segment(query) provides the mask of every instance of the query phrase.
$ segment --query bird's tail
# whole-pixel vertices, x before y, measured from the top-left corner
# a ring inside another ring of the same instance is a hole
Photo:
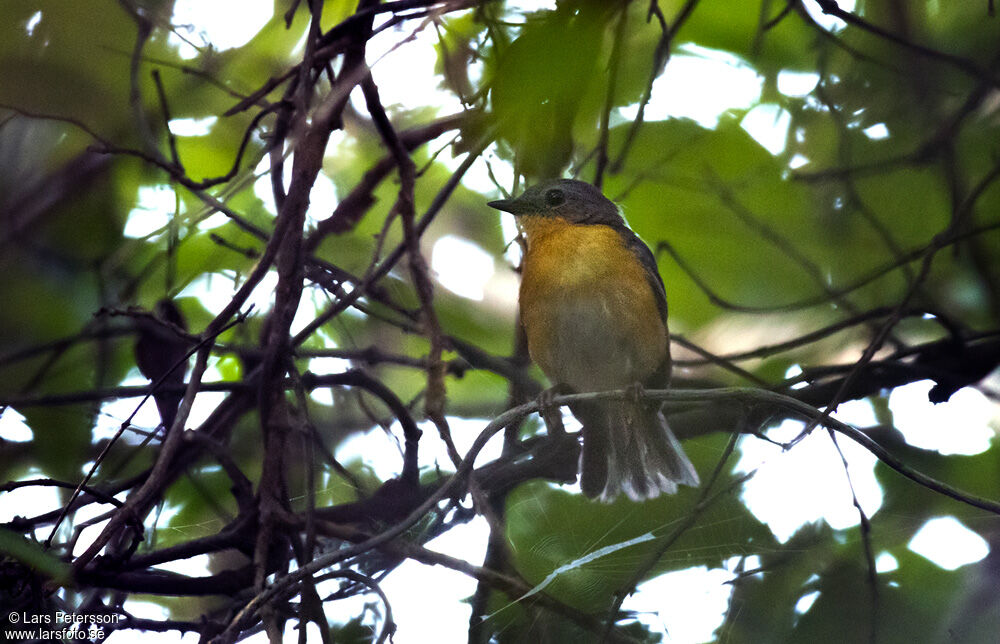
[[[574,405],[572,411],[583,425],[583,449],[581,455],[581,488],[586,496],[609,502],[623,492],[632,500],[642,500],[676,492],[678,483],[696,487],[699,483],[697,471],[684,453],[679,442],[670,429],[659,407],[628,400],[624,401],[598,401]]]

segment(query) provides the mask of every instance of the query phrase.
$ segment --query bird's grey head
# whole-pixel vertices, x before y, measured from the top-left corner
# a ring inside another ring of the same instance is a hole
[[[560,217],[572,223],[613,225],[624,223],[618,207],[603,195],[599,189],[586,182],[569,179],[557,179],[544,182],[528,188],[517,198],[492,201],[487,205],[517,216],[528,215],[548,217]]]

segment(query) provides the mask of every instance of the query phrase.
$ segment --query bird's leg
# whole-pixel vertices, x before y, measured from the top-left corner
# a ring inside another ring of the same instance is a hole
[[[644,386],[642,382],[636,381],[625,388],[626,400],[636,405],[640,405],[644,402],[645,390]]]
[[[555,396],[572,392],[566,385],[558,384],[544,390],[538,395],[537,402],[539,409],[539,414],[545,423],[547,431],[550,437],[558,438],[567,435],[562,420],[561,408],[553,403]]]
[[[637,381],[624,388],[625,396],[622,402],[622,412],[624,415],[625,422],[628,427],[634,427],[642,417],[645,410],[654,409],[658,408],[659,403],[655,401],[646,401],[646,388],[641,382]]]
[[[634,422],[639,415],[641,410],[645,409],[649,404],[644,400],[645,394],[645,388],[642,382],[636,381],[626,387],[624,390],[625,395],[624,400],[624,405],[625,413],[630,425]]]

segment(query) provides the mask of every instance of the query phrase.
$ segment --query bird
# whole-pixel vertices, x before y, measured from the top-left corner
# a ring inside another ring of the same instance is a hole
[[[138,335],[134,350],[137,366],[142,375],[154,383],[159,382],[159,389],[153,396],[165,431],[171,428],[183,395],[175,391],[165,391],[183,385],[187,369],[186,357],[191,343],[179,333],[187,330],[186,322],[177,305],[171,300],[165,298],[157,302],[152,313],[145,312],[137,315],[135,319]]]
[[[525,241],[519,297],[520,320],[526,335],[529,355],[557,389],[579,393],[624,389],[632,393],[621,399],[571,403],[570,410],[581,423],[583,444],[579,463],[581,491],[588,497],[609,503],[623,493],[635,502],[677,492],[678,485],[699,486],[698,474],[666,422],[661,403],[642,400],[642,389],[668,386],[671,370],[665,287],[650,248],[629,228],[618,206],[592,184],[572,179],[554,179],[529,187],[519,197],[488,202],[489,207],[513,214]]]

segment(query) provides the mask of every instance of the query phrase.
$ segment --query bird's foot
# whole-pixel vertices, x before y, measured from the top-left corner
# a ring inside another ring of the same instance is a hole
[[[556,385],[542,391],[537,398],[537,402],[539,409],[539,414],[545,423],[549,435],[553,437],[561,437],[566,435],[565,427],[562,421],[562,416],[560,407],[554,403],[554,398],[561,394],[570,393],[570,390],[564,385]]]
[[[645,392],[645,388],[643,384],[637,381],[625,388],[625,392],[626,400],[636,405],[642,404],[644,402]]]
[[[637,381],[627,386],[624,390],[623,408],[624,418],[627,426],[632,427],[641,417],[641,410],[655,409],[658,403],[645,400],[645,388],[642,383]]]

